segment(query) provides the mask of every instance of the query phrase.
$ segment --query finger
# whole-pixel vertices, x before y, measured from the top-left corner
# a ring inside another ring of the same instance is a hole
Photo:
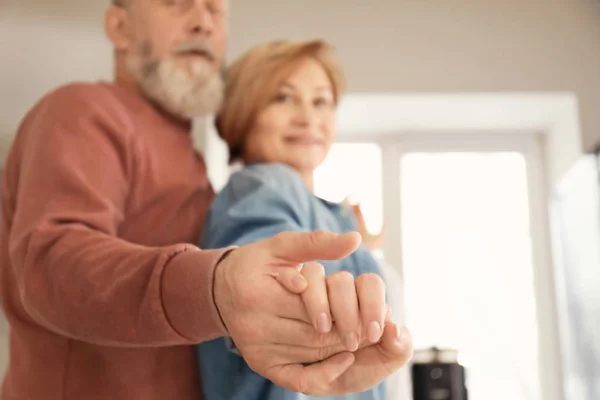
[[[266,286],[264,295],[257,299],[253,300],[257,308],[267,313],[273,314],[278,317],[302,321],[310,324],[311,321],[307,313],[301,296],[290,291],[284,285],[278,281],[276,276],[276,279],[272,279],[272,284]],[[290,268],[281,268],[280,274],[285,269],[294,270]],[[281,278],[284,280],[287,278]]]
[[[270,274],[285,288],[289,291],[293,293],[299,294],[303,292],[307,289],[308,283],[304,276],[298,269],[292,268],[280,268]]]
[[[381,242],[382,241],[384,236],[382,232],[381,231],[378,233],[371,236],[373,236],[373,240],[377,242]]]
[[[358,204],[354,206],[353,207],[354,213],[359,225],[364,226],[366,226],[365,219],[364,221],[364,216],[362,212],[362,208]]]
[[[273,338],[272,343],[273,353],[274,357],[278,357],[276,362],[281,364],[288,363],[301,363],[305,364],[319,362],[341,352],[347,351],[347,347],[343,344],[342,339],[335,329],[328,333],[323,334],[315,331],[313,327],[309,324],[297,321],[283,320],[287,323],[271,329],[269,339]],[[359,344],[358,349],[374,346],[366,339],[362,339]]]
[[[388,305],[386,305],[386,310],[385,323],[392,322],[393,313],[391,307]]]
[[[277,344],[286,345],[302,346],[304,348],[318,348],[320,349],[333,347],[342,344],[341,336],[334,329],[327,333],[317,332],[311,324],[305,322],[282,318],[276,318],[274,319],[269,319],[261,329],[268,334],[268,338],[269,342]],[[319,360],[325,358],[327,357],[320,357]],[[337,352],[345,350],[342,349]]]
[[[383,381],[392,374],[407,363],[412,356],[413,349],[412,340],[407,330],[399,330],[396,324],[389,323],[385,325],[383,337],[379,343],[362,348],[354,353],[355,359],[351,369],[344,375],[344,379],[349,383],[353,392],[360,392],[369,389]],[[399,333],[401,333],[400,339],[398,339]]]
[[[381,277],[372,273],[367,273],[359,276],[356,280],[356,289],[358,297],[358,301],[363,329],[365,329],[368,339],[373,343],[378,342],[383,334],[383,330],[386,313],[385,289],[385,285]]]
[[[327,359],[332,356],[339,353],[348,352],[344,345],[341,342],[335,345],[326,347],[309,347],[277,344],[273,345],[269,345],[269,357],[272,357],[272,364],[276,364],[281,365],[298,363],[308,365],[320,362]],[[372,344],[368,343],[363,345],[363,347],[372,346]]]
[[[385,327],[380,346],[381,346],[382,353],[387,360],[387,364],[395,370],[406,364],[412,358],[413,352],[413,344],[412,337],[408,330],[404,327],[400,328],[397,324],[389,323]]]
[[[299,364],[278,365],[270,368],[266,377],[277,385],[289,390],[296,392],[314,396],[319,396],[328,394],[335,395],[335,393],[329,393],[329,389],[334,381],[340,377],[352,364],[354,360],[354,354],[347,352],[342,352],[318,363],[307,366],[303,366]]]
[[[308,283],[306,290],[301,295],[309,318],[312,322],[316,330],[323,333],[330,331],[332,325],[330,309],[328,298],[325,273],[324,267],[321,264],[314,262],[304,264],[302,274]]]
[[[272,255],[274,257],[287,262],[296,263],[300,263],[317,260],[335,260],[343,258],[351,254],[360,246],[361,240],[361,236],[356,232],[350,232],[343,234],[338,234],[328,231],[294,232],[282,232],[269,239],[264,240],[262,243]]]
[[[355,284],[353,275],[346,271],[342,271],[331,274],[327,278],[327,289],[332,316],[335,322],[338,331],[342,337],[348,350],[353,351],[357,349],[361,331],[361,326],[358,301],[357,297]]]

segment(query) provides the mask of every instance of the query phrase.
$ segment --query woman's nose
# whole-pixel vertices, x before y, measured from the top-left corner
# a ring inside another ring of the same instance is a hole
[[[316,114],[311,106],[306,104],[302,104],[298,106],[298,108],[295,117],[295,122],[300,125],[306,126],[310,126],[316,123]]]

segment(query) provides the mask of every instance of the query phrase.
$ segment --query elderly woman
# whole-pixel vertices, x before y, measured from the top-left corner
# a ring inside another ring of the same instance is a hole
[[[233,174],[229,182],[216,198],[208,214],[201,245],[204,249],[252,243],[283,231],[329,230],[341,233],[356,230],[356,219],[350,207],[325,201],[313,194],[313,172],[326,158],[335,135],[335,113],[343,87],[342,73],[332,58],[328,46],[320,40],[302,43],[276,42],[254,48],[239,59],[226,73],[226,100],[216,122],[219,134],[228,145],[232,162],[240,161],[243,165],[241,170]],[[304,395],[284,390],[252,371],[235,351],[235,345],[224,338],[199,345],[202,378],[206,400],[266,400],[303,399]],[[374,344],[381,336],[384,326],[372,321],[358,333],[345,330],[339,317],[354,313],[360,318],[360,304],[368,302],[368,295],[357,290],[355,295],[328,299],[331,315],[319,314],[313,323],[316,329],[325,331],[333,324],[340,334],[347,349],[356,350],[367,338]],[[341,261],[321,261],[326,276],[343,271],[352,278],[367,273],[381,275],[378,265],[367,248],[363,247]],[[385,400],[385,387],[383,383],[364,392],[353,394],[351,398],[365,400]],[[323,283],[309,281],[309,287],[321,287],[326,298],[327,289]],[[353,280],[345,279],[351,293],[355,291]]]

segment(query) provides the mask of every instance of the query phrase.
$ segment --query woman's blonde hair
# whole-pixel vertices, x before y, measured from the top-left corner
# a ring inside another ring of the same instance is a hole
[[[307,58],[313,59],[321,65],[330,79],[333,88],[334,100],[337,104],[344,89],[345,82],[342,70],[333,58],[332,47],[326,42],[319,40],[302,42],[277,41],[258,46],[247,52],[228,68],[225,74],[225,99],[222,107],[216,119],[216,127],[219,134],[229,147],[230,162],[237,161],[242,158],[244,143],[256,120],[258,114],[264,110],[283,82],[292,72],[299,62]]]

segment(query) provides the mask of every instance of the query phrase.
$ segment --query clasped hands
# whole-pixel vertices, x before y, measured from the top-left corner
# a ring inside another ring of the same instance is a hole
[[[363,391],[376,385],[408,362],[412,355],[412,339],[407,330],[399,327],[391,321],[389,308],[385,301],[385,286],[380,277],[374,274],[364,274],[355,279],[349,272],[337,272],[325,277],[323,266],[310,260],[337,260],[345,257],[357,249],[361,241],[360,234],[351,233],[340,235],[324,231],[307,232],[283,232],[271,238],[235,249],[217,266],[214,286],[215,302],[229,334],[250,368],[283,388],[315,396],[334,396]]]

